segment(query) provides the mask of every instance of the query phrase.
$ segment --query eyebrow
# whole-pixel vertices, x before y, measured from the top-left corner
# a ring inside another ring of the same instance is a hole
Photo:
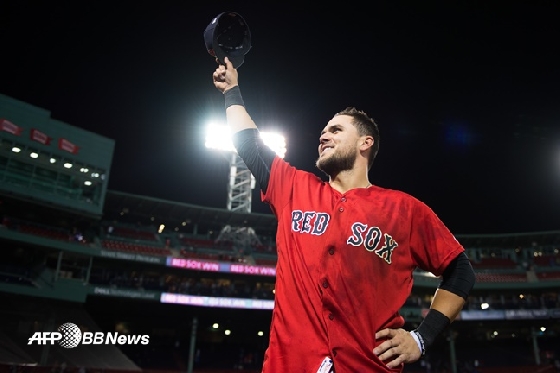
[[[327,129],[323,129],[320,133],[320,135],[323,135],[324,133],[333,129],[338,129],[340,130],[344,128],[342,126],[338,124],[333,124],[335,125],[327,126]]]

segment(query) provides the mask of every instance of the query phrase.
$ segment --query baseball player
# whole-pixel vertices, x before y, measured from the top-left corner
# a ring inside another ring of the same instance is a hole
[[[226,57],[213,74],[214,85],[225,97],[226,115],[238,153],[259,183],[262,200],[270,205],[278,220],[276,290],[269,345],[264,358],[262,373],[312,373],[401,372],[405,364],[419,360],[436,338],[457,316],[474,284],[474,273],[464,249],[431,209],[419,200],[405,193],[372,185],[368,179],[368,172],[379,149],[379,131],[376,123],[363,112],[351,107],[336,114],[320,132],[316,166],[328,176],[328,181],[323,181],[312,173],[297,169],[273,153],[260,139],[258,129],[245,108],[238,82],[238,71]],[[442,277],[427,316],[415,331],[403,330],[404,320],[399,311],[409,296],[413,283],[413,270],[418,267]]]

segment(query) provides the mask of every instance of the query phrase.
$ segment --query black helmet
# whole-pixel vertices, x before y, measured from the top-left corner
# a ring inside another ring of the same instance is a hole
[[[214,18],[204,31],[204,39],[206,47],[210,55],[216,57],[221,64],[225,64],[225,57],[228,57],[236,70],[244,61],[244,55],[251,49],[251,36],[249,28],[242,16],[235,12],[223,12]]]

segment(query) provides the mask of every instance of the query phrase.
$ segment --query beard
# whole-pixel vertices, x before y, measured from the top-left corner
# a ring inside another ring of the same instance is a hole
[[[352,170],[354,166],[355,161],[357,157],[357,149],[348,149],[350,150],[343,151],[338,154],[336,153],[326,157],[325,158],[319,157],[316,162],[316,167],[330,177],[333,177],[339,173],[345,171]]]

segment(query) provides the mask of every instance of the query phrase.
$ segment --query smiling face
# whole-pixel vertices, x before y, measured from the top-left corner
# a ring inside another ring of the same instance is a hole
[[[347,115],[338,115],[329,121],[326,127],[322,130],[320,138],[320,143],[318,148],[319,156],[316,162],[316,167],[329,176],[332,177],[341,172],[353,169],[357,158],[360,152],[360,142],[361,138],[356,127],[352,124],[353,118]]]

